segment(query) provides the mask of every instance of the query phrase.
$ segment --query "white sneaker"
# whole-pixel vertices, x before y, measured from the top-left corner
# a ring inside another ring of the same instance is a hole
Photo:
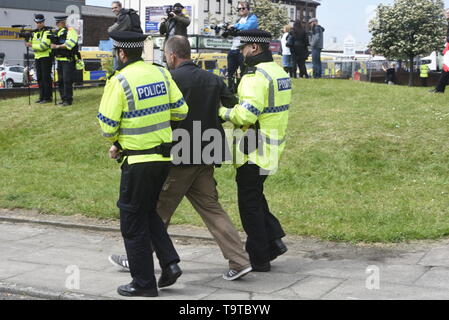
[[[128,260],[126,255],[118,255],[114,254],[110,256],[109,257],[109,261],[115,266],[116,266],[120,267],[122,271],[125,271],[130,272]]]
[[[235,280],[244,276],[253,270],[251,266],[248,267],[239,271],[231,269],[228,270],[223,276],[224,279],[230,281]]]

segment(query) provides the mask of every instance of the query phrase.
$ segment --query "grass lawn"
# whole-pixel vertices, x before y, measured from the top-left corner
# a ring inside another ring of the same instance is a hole
[[[434,239],[449,235],[449,126],[449,105],[447,95],[432,95],[424,88],[413,88],[339,80],[295,80],[290,115],[287,147],[282,157],[279,172],[266,181],[266,195],[273,213],[280,219],[287,233],[314,236],[329,240],[359,242],[395,242],[416,239]],[[117,201],[120,169],[116,162],[107,158],[108,143],[101,136],[96,116],[103,89],[75,90],[75,104],[68,108],[57,107],[52,104],[28,106],[28,97],[0,101],[0,208],[35,208],[45,213],[70,214],[81,213],[87,216],[103,218],[118,217]],[[235,171],[231,165],[215,170],[221,201],[230,214],[235,224],[241,229],[236,200]],[[185,200],[173,218],[172,223],[202,225],[202,220]]]

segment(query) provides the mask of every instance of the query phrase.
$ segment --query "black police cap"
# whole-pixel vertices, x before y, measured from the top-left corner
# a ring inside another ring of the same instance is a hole
[[[252,29],[250,30],[245,30],[239,31],[234,35],[240,37],[240,40],[242,44],[257,43],[270,43],[272,38],[271,33],[268,32],[260,29]]]
[[[184,8],[184,6],[183,5],[179,3],[175,3],[173,6],[173,7],[177,7]]]
[[[54,16],[54,18],[56,21],[57,22],[63,21],[67,20],[68,16],[66,15],[62,16]]]
[[[43,14],[35,14],[34,17],[34,21],[37,23],[46,21],[45,20],[45,18]]]
[[[144,46],[144,42],[147,37],[148,36],[141,33],[128,31],[115,31],[109,33],[109,36],[113,39],[113,43],[114,47],[119,48],[129,49],[136,48],[143,48]]]

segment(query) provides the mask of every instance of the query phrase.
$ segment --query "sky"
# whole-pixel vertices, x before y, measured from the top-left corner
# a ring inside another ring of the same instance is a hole
[[[320,24],[326,29],[325,34],[325,43],[333,42],[336,38],[337,43],[343,44],[344,39],[348,36],[352,36],[358,44],[366,45],[369,42],[370,36],[368,29],[368,22],[373,16],[377,5],[381,3],[387,5],[392,4],[395,0],[321,0],[321,6],[319,6],[317,14]],[[109,7],[112,0],[86,0],[86,4],[91,5],[105,6]],[[449,9],[449,0],[445,0],[445,7]],[[170,4],[170,0],[166,1]]]

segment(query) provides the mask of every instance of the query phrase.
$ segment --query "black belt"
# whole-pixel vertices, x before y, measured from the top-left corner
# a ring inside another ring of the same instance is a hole
[[[163,156],[164,157],[170,157],[171,155],[171,151],[172,143],[164,143],[162,144],[157,146],[149,149],[139,150],[123,150],[120,152],[120,156],[117,160],[118,164],[122,162],[124,157],[129,156],[144,155],[159,154]]]

